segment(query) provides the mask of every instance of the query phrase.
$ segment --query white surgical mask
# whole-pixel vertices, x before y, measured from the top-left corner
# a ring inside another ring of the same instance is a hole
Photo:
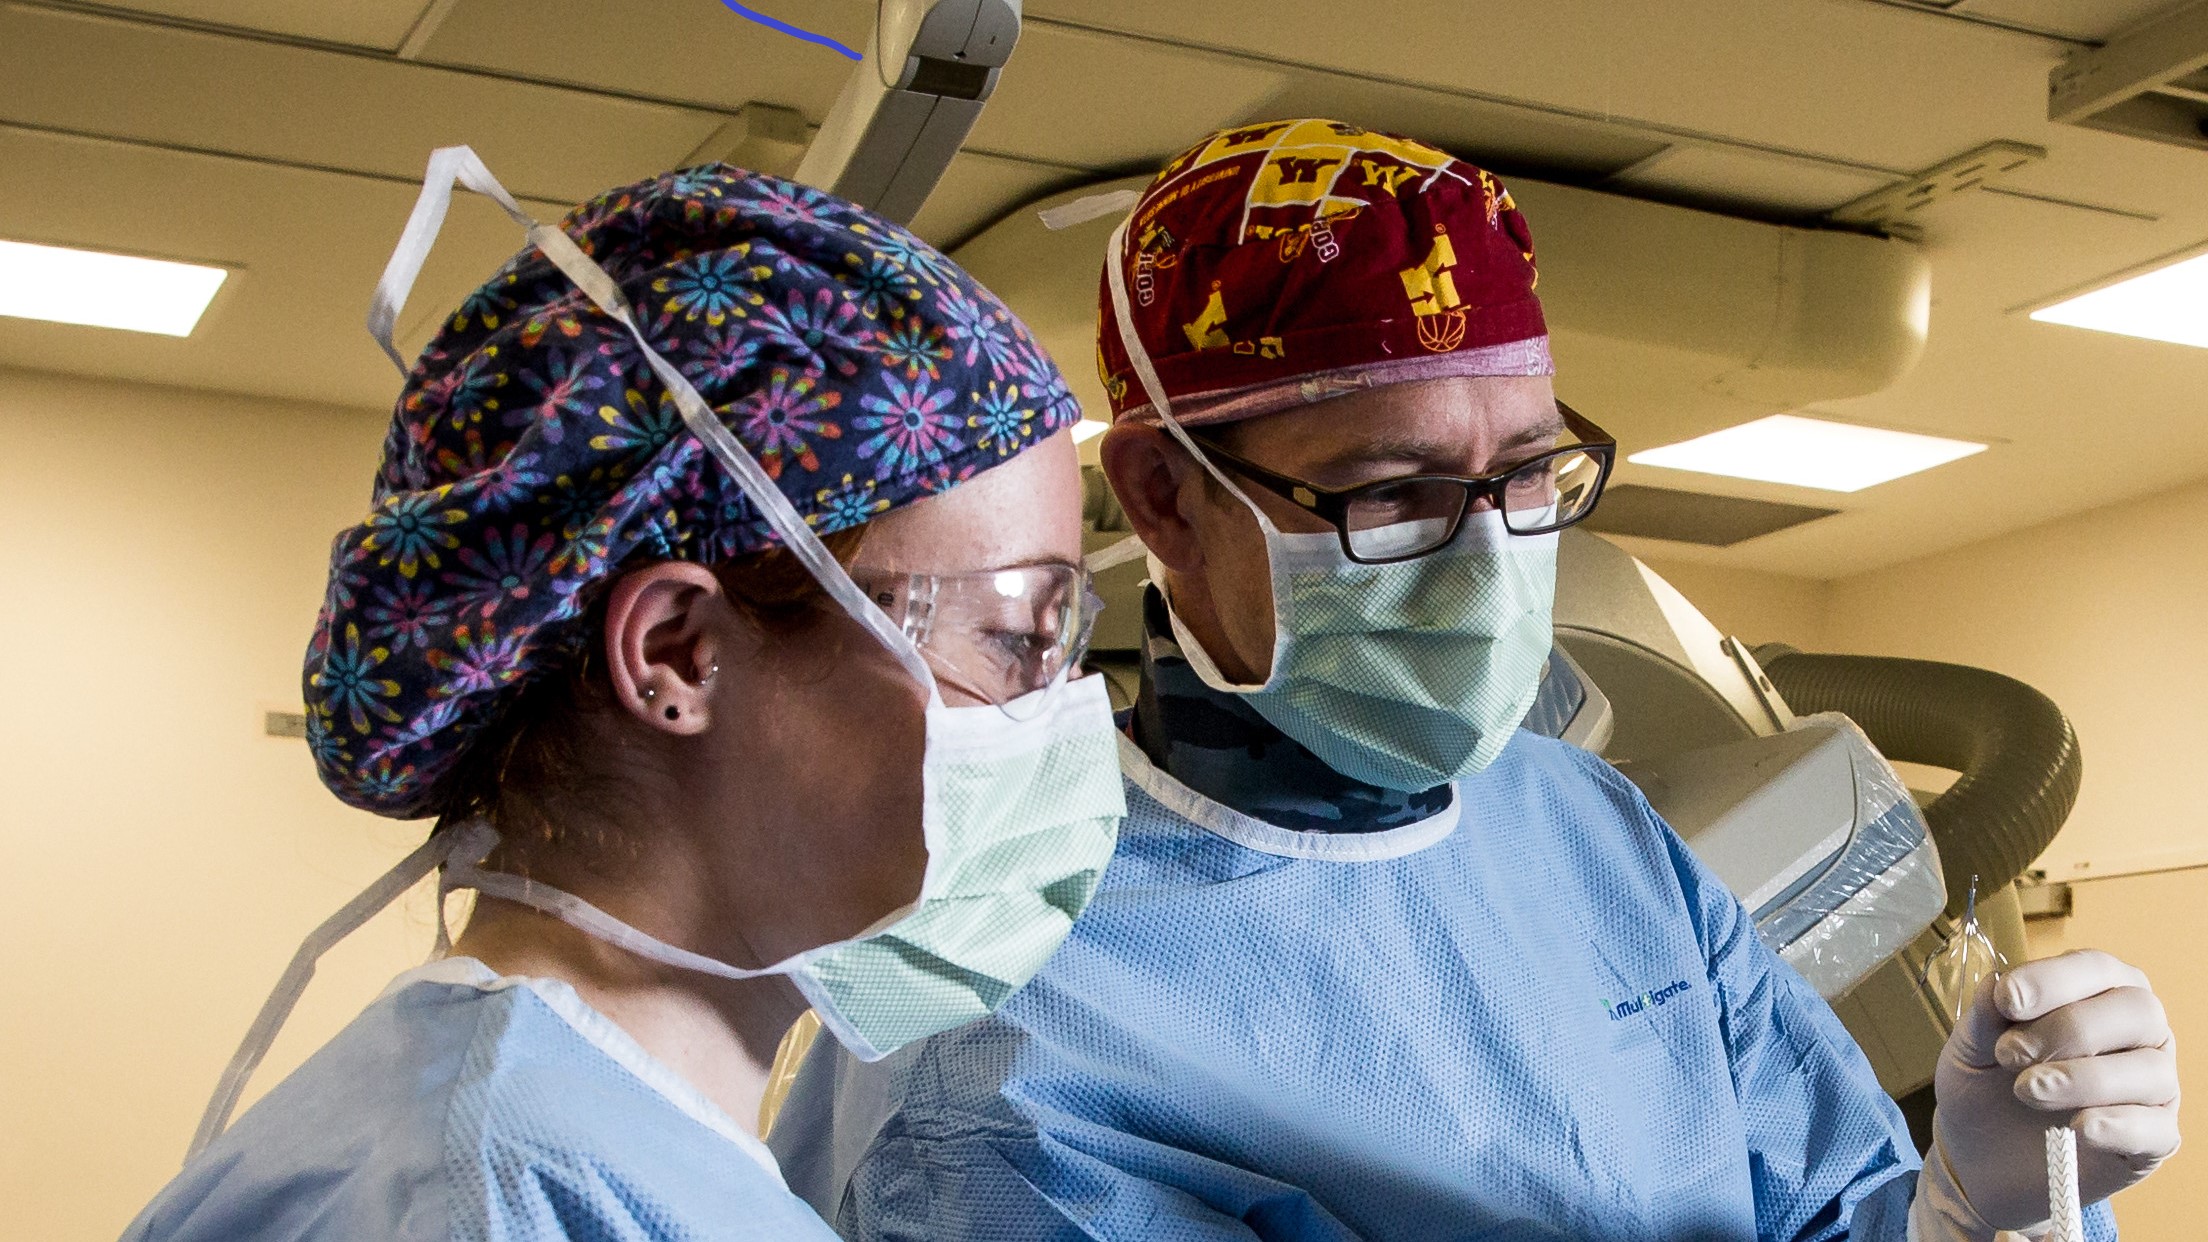
[[[864,1061],[991,1012],[1042,968],[1095,892],[1126,811],[1110,704],[1101,677],[1062,680],[1011,706],[948,707],[919,648],[851,579],[755,459],[716,416],[688,380],[646,341],[619,286],[562,231],[529,218],[468,147],[434,152],[421,197],[378,288],[369,316],[370,331],[396,361],[390,339],[401,308],[442,224],[455,181],[498,202],[538,248],[605,313],[626,327],[687,424],[828,595],[880,640],[926,691],[922,826],[928,859],[918,899],[858,935],[757,968],[736,967],[657,940],[564,891],[478,866],[497,840],[482,823],[436,837],[309,937],[237,1052],[201,1124],[192,1155],[220,1134],[244,1085],[311,976],[319,954],[443,863],[442,893],[464,888],[529,905],[649,960],[728,978],[786,975],[815,1008],[825,1028]]]
[[[1341,774],[1380,787],[1415,793],[1463,778],[1493,763],[1534,702],[1552,642],[1556,535],[1511,535],[1497,510],[1468,512],[1452,542],[1430,554],[1388,565],[1351,561],[1335,532],[1285,535],[1173,417],[1160,381],[1133,325],[1120,257],[1128,241],[1125,221],[1113,235],[1105,270],[1123,347],[1165,429],[1256,519],[1266,544],[1274,606],[1274,645],[1269,675],[1261,685],[1233,684],[1173,614],[1173,634],[1201,680],[1214,689],[1244,697],[1259,714]],[[1375,555],[1385,554],[1393,528],[1364,534]],[[1419,522],[1400,527],[1401,547],[1421,544]]]

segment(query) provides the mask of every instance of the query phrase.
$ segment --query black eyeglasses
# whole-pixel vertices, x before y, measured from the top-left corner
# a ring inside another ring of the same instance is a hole
[[[1335,526],[1347,557],[1361,564],[1389,564],[1422,557],[1452,542],[1475,501],[1486,500],[1501,513],[1506,530],[1515,535],[1538,535],[1556,532],[1585,518],[1594,508],[1614,463],[1615,439],[1559,400],[1556,405],[1566,427],[1581,442],[1552,449],[1502,472],[1476,477],[1430,474],[1386,479],[1342,489],[1325,488],[1257,466],[1205,440],[1205,452],[1269,491]]]

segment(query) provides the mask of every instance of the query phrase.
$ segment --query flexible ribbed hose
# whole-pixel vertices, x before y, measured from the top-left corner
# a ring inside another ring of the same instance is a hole
[[[2020,681],[1986,670],[1937,662],[1872,656],[1807,654],[1774,644],[1757,650],[1757,658],[1789,706],[1799,713],[1838,711],[1852,718],[1888,758],[1952,769],[1962,776],[1926,809],[1925,816],[1941,855],[1949,891],[1948,913],[1960,915],[1973,874],[1989,892],[2018,877],[2057,834],[2075,803],[2082,775],[2082,758],[2074,731],[2060,709],[2045,695]]]

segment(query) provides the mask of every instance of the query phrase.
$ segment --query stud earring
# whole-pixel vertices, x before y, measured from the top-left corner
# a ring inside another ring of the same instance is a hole
[[[656,689],[649,686],[641,688],[640,695],[643,702],[650,703],[656,698]]]
[[[712,662],[702,676],[698,678],[697,684],[701,686],[711,681],[720,672],[720,665],[716,662]]]

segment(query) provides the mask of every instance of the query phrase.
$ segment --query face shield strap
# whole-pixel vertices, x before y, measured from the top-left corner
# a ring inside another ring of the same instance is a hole
[[[559,228],[538,223],[518,206],[469,146],[441,148],[432,154],[421,195],[376,291],[367,322],[372,336],[404,373],[407,368],[391,342],[394,324],[447,214],[455,182],[496,201],[527,232],[530,242],[579,287],[598,309],[625,327],[678,409],[688,429],[730,474],[782,541],[831,597],[875,636],[927,692],[931,706],[942,702],[933,674],[915,645],[857,586],[748,450],[713,413],[693,385],[646,340],[620,287]]]

